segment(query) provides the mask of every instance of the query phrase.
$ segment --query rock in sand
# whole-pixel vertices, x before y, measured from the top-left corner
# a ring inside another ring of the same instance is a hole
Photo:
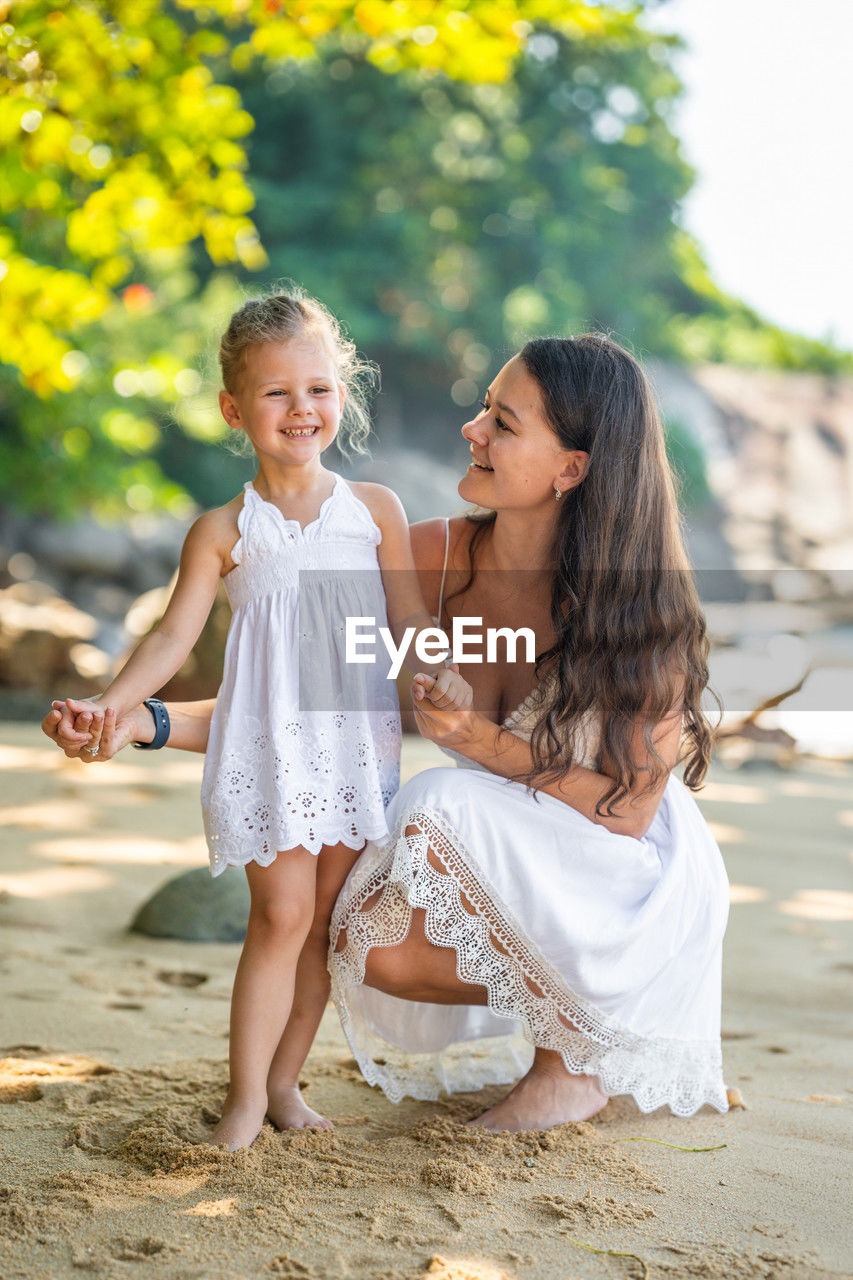
[[[192,869],[166,882],[140,908],[130,926],[130,931],[152,936],[204,942],[242,942],[245,936],[249,913],[250,895],[246,878],[239,869],[231,867],[214,879],[207,868]]]

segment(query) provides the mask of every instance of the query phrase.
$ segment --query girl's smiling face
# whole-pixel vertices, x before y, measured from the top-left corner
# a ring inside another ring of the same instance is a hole
[[[582,451],[564,449],[546,416],[539,385],[516,355],[500,371],[485,394],[480,414],[462,427],[462,435],[470,444],[472,463],[459,484],[458,492],[465,500],[492,510],[533,508],[555,503],[556,488],[564,492],[579,483],[586,471],[588,455]]]
[[[333,358],[322,342],[307,338],[281,342],[270,342],[249,347],[237,385],[232,392],[222,391],[219,398],[223,416],[232,429],[245,431],[257,454],[284,463],[303,464],[323,452],[337,436],[346,391],[339,382]]]

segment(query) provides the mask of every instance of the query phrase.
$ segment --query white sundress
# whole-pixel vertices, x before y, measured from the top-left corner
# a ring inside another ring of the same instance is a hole
[[[202,783],[202,807],[212,875],[220,875],[227,865],[271,864],[278,851],[303,846],[316,855],[322,846],[341,842],[353,849],[388,836],[384,810],[398,789],[401,734],[396,686],[385,678],[386,665],[346,665],[344,620],[348,616],[375,617],[377,627],[388,624],[377,551],[382,535],[366,507],[339,476],[332,493],[323,503],[317,518],[303,529],[246,483],[238,525],[240,536],[231,553],[236,566],[223,579],[233,611],[226,647],[223,679],[212,720]]]
[[[612,833],[548,794],[537,794],[456,757],[460,767],[428,769],[403,786],[387,814],[391,837],[367,846],[338,899],[332,923],[332,992],[347,1037],[363,1074],[394,1102],[406,1095],[421,1099],[510,1082],[530,1068],[534,1045],[559,1052],[569,1072],[597,1076],[606,1094],[630,1094],[644,1113],[666,1105],[678,1116],[689,1116],[705,1103],[727,1111],[720,1042],[721,954],[729,902],[728,884],[719,849],[689,789],[671,773],[655,817],[642,840]],[[369,949],[399,943],[407,937],[413,908],[424,908],[426,935],[435,945],[455,948],[459,977],[488,990],[488,1007],[418,1003],[383,994],[362,984]],[[535,691],[504,724],[527,741],[541,712],[542,689]],[[589,717],[583,727],[582,765],[597,768],[597,733]],[[333,950],[341,928],[348,930],[345,948]],[[443,869],[438,871],[427,858],[431,848]]]

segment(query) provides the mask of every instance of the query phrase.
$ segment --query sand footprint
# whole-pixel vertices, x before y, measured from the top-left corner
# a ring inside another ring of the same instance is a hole
[[[271,1260],[268,1266],[269,1271],[288,1280],[302,1280],[307,1277],[313,1277],[318,1274],[311,1268],[285,1255],[278,1255]]]
[[[210,975],[194,972],[184,971],[162,970],[156,974],[159,981],[170,986],[189,989],[197,987],[208,981]]]
[[[145,1237],[138,1239],[120,1238],[113,1242],[112,1255],[117,1261],[144,1262],[170,1249],[166,1241],[150,1237]]]
[[[67,1148],[74,1147],[83,1152],[96,1154],[103,1153],[108,1144],[100,1129],[95,1125],[87,1121],[76,1123],[63,1139],[63,1146]]]

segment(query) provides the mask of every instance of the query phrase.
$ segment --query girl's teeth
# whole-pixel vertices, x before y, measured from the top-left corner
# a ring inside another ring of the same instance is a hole
[[[308,436],[313,435],[316,429],[314,428],[307,429],[284,429],[284,433],[293,436]]]

